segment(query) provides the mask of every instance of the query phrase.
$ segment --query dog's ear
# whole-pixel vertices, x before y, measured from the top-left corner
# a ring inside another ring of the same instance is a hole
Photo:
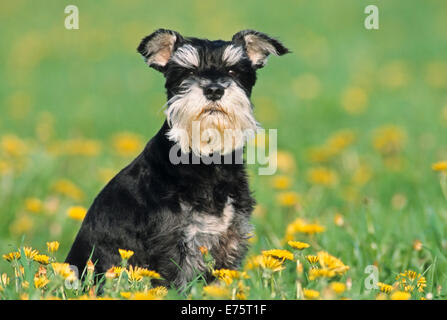
[[[262,68],[266,64],[268,56],[272,54],[280,56],[290,52],[282,43],[275,39],[263,33],[253,30],[244,30],[235,34],[232,39],[232,42],[238,45],[242,45],[244,48],[248,57],[251,61],[254,68]]]
[[[178,33],[174,31],[163,29],[158,29],[156,31],[142,39],[142,40],[137,49],[137,50],[143,57],[146,63],[151,67],[157,70],[162,71],[171,57],[173,52],[183,40],[182,36]]]

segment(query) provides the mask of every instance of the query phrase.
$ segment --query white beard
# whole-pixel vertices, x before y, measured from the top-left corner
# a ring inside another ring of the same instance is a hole
[[[251,102],[243,90],[232,81],[225,90],[224,96],[218,101],[210,101],[204,96],[202,88],[195,81],[187,80],[183,84],[185,90],[168,101],[166,113],[168,123],[171,128],[167,134],[168,139],[177,143],[184,154],[192,151],[198,156],[209,155],[216,152],[224,155],[243,147],[249,135],[254,135],[259,125],[254,118]]]

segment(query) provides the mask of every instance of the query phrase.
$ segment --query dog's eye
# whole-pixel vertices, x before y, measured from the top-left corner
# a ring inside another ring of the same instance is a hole
[[[229,75],[234,76],[236,75],[236,72],[232,69],[231,68],[228,72]]]
[[[189,75],[195,75],[195,72],[193,71],[189,71]]]

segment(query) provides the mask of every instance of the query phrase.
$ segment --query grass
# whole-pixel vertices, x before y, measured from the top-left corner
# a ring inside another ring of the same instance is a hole
[[[114,2],[106,6],[89,1],[74,1],[80,12],[80,30],[70,31],[64,28],[64,4],[54,0],[41,7],[25,1],[4,2],[0,6],[1,59],[0,98],[0,253],[22,250],[21,258],[13,263],[16,269],[23,265],[25,273],[17,281],[28,281],[28,289],[16,282],[10,261],[0,260],[0,273],[9,275],[9,285],[2,284],[1,298],[79,297],[83,292],[64,288],[64,280],[49,263],[45,268],[50,282],[44,290],[34,288],[33,283],[39,264],[26,257],[23,247],[30,246],[58,261],[63,261],[78,230],[83,212],[110,177],[131,161],[161,125],[164,117],[161,108],[165,101],[162,75],[144,66],[136,51],[140,39],[159,27],[177,30],[182,34],[215,39],[228,39],[240,29],[253,28],[278,37],[294,52],[281,58],[271,57],[266,67],[260,71],[253,95],[256,116],[265,129],[278,129],[279,167],[275,176],[259,176],[255,165],[248,166],[252,188],[258,204],[252,220],[256,229],[248,259],[270,249],[285,249],[295,253],[293,260],[282,261],[283,271],[273,272],[263,266],[244,269],[247,275],[231,275],[235,280],[218,288],[206,288],[199,274],[185,296],[172,290],[152,292],[146,281],[111,281],[110,297],[123,298],[118,292],[132,292],[131,298],[211,298],[217,296],[257,299],[291,299],[316,296],[311,290],[318,290],[318,298],[349,298],[354,299],[395,298],[406,288],[396,276],[412,269],[418,274],[406,273],[407,280],[425,278],[424,292],[412,291],[411,298],[446,299],[447,199],[445,195],[445,172],[432,170],[432,164],[447,159],[447,61],[444,54],[447,48],[445,33],[446,5],[435,1],[408,5],[405,1],[377,2],[380,12],[380,30],[368,31],[363,26],[365,3],[344,0],[332,3],[295,1],[272,2],[228,1],[217,3],[199,1],[183,2],[165,1],[163,7],[143,1],[128,1],[125,6]],[[304,257],[324,251],[338,258],[350,269],[334,276],[309,280],[310,262]],[[298,218],[324,227],[324,233],[295,232],[292,238],[312,245],[301,253],[287,245],[287,227]],[[365,287],[371,274],[365,272],[370,265],[377,266],[378,281],[394,286],[390,294]],[[45,243],[55,239],[61,244],[57,252],[48,254]],[[344,283],[345,290],[338,294],[331,283]]]

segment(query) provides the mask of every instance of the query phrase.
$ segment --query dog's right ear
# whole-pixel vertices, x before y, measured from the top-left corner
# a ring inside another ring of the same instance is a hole
[[[179,43],[183,41],[182,36],[178,33],[174,31],[163,29],[159,29],[142,39],[140,44],[137,49],[137,50],[143,57],[146,63],[151,67],[159,71],[163,72],[166,65],[172,55],[173,51],[177,48]]]

